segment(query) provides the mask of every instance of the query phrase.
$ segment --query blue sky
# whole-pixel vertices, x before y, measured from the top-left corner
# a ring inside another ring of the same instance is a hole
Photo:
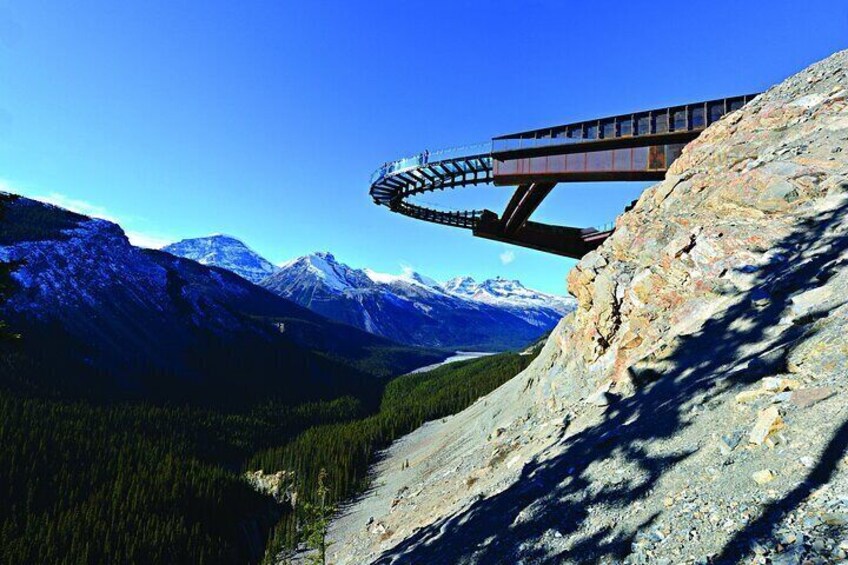
[[[155,243],[215,233],[233,234],[276,263],[316,250],[329,250],[351,265],[395,273],[408,266],[439,279],[467,273],[478,278],[505,276],[546,291],[562,293],[572,260],[474,238],[468,232],[410,220],[373,205],[367,195],[369,174],[382,162],[422,151],[487,140],[494,135],[582,119],[762,90],[837,50],[848,47],[848,3],[843,1],[714,1],[706,3],[545,0],[514,2],[431,1],[427,2],[149,1],[143,2],[0,0],[0,185],[8,191],[45,198],[119,221],[136,241]],[[560,185],[533,218],[575,225],[597,225],[613,219],[645,184]],[[425,197],[433,205],[501,208],[510,194],[503,188],[477,188]]]

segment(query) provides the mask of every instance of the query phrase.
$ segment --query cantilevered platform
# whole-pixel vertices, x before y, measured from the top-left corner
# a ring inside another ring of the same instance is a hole
[[[473,235],[575,258],[579,258],[600,245],[612,232],[612,226],[598,229],[548,225],[530,221],[532,214],[559,182],[662,180],[671,163],[679,156],[685,144],[694,139],[707,127],[728,113],[737,110],[757,95],[741,96],[590,120],[496,137],[491,142],[418,155],[385,164],[372,175],[370,193],[375,203],[389,207],[392,211],[425,221],[473,230]],[[487,210],[441,211],[410,203],[408,199],[427,192],[482,184],[517,187],[502,216]]]

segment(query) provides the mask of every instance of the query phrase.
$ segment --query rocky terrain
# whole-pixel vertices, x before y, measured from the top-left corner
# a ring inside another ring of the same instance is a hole
[[[795,75],[713,125],[686,148],[662,182],[646,190],[633,210],[618,218],[615,234],[598,250],[586,256],[569,275],[568,286],[580,306],[556,328],[540,356],[526,371],[458,415],[427,425],[393,445],[376,468],[372,492],[345,509],[332,527],[332,563],[349,563],[829,563],[845,561],[848,550],[848,338],[848,51],[841,52]]]

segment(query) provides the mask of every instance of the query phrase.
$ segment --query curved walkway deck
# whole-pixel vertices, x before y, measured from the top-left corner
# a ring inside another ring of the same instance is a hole
[[[557,184],[563,182],[661,180],[686,143],[694,139],[708,126],[730,112],[739,109],[756,95],[747,95],[573,123],[497,137],[490,142],[434,152],[425,151],[418,155],[384,164],[372,175],[370,193],[375,203],[413,218],[449,226],[470,229],[477,236],[577,258],[599,246],[614,231],[611,225],[596,229],[548,225],[530,221],[531,215]],[[429,192],[481,184],[517,187],[503,214],[485,210],[441,211],[409,202],[410,198]]]

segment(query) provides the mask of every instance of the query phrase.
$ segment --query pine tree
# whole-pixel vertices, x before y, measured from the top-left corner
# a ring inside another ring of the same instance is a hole
[[[327,503],[329,491],[326,485],[327,473],[323,467],[319,472],[315,498],[315,502],[304,503],[305,521],[303,530],[307,547],[315,552],[310,558],[310,563],[317,565],[326,565],[326,553],[329,546],[326,537],[330,521],[335,511],[335,507]]]

